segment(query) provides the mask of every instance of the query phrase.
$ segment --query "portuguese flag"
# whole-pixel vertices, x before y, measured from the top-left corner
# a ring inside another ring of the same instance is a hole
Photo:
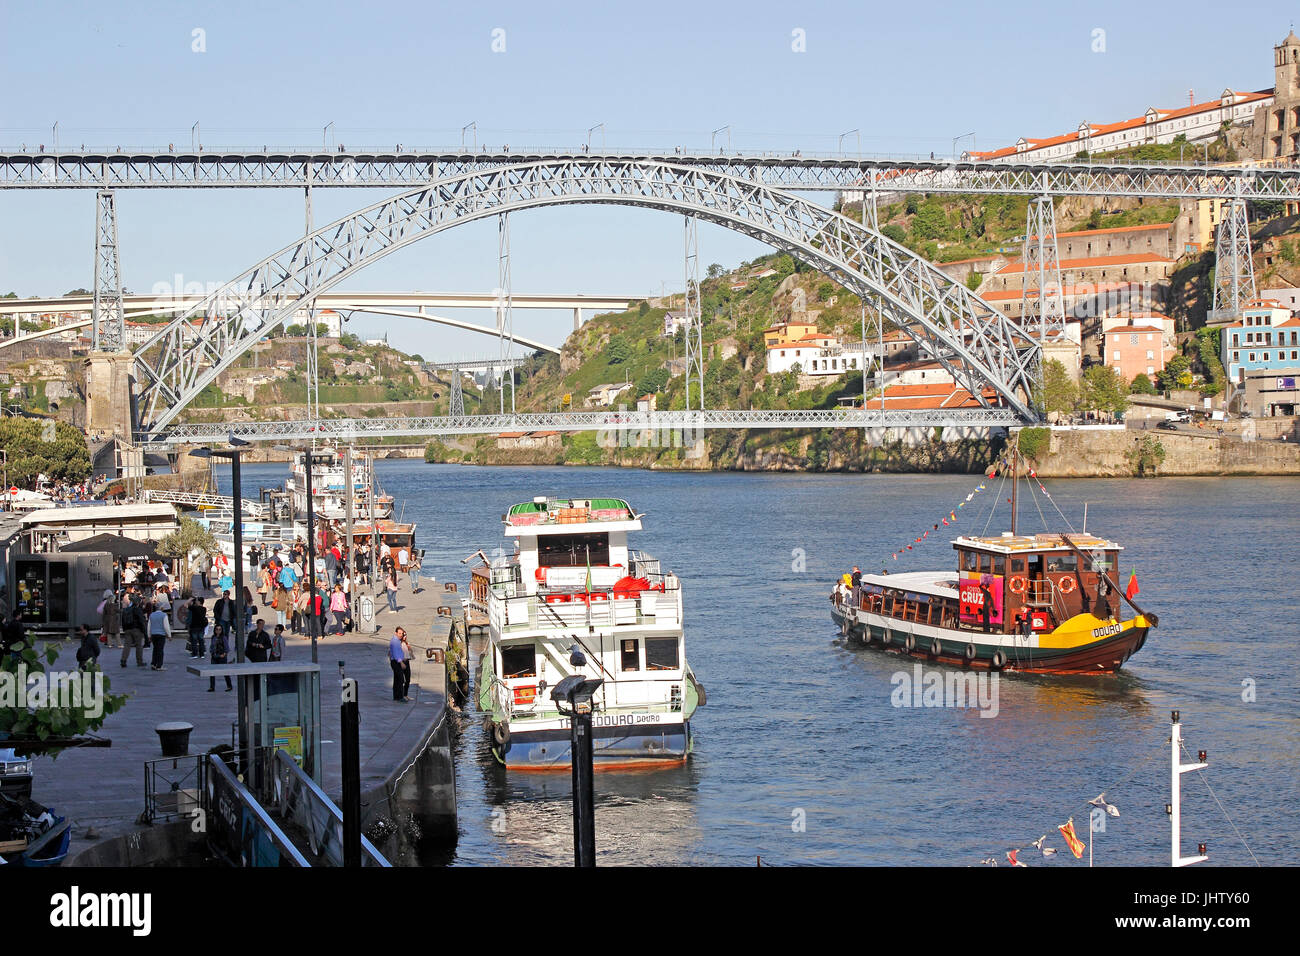
[[[1131,601],[1136,595],[1140,593],[1140,589],[1137,581],[1135,569],[1131,571],[1130,578],[1126,587],[1125,594],[1126,599]]]

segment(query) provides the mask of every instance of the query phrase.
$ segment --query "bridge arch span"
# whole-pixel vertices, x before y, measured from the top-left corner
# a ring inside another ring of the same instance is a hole
[[[809,263],[860,296],[873,298],[885,314],[939,359],[959,383],[985,403],[984,389],[992,389],[1001,403],[1026,419],[1036,417],[1028,398],[1041,358],[1038,344],[1009,319],[922,258],[876,232],[813,202],[754,181],[703,168],[648,160],[593,158],[554,159],[481,170],[425,184],[371,205],[319,229],[265,259],[174,318],[135,353],[143,437],[156,435],[233,361],[315,298],[366,266],[411,243],[462,224],[505,213],[570,203],[600,203],[649,208],[689,215],[745,234]]]

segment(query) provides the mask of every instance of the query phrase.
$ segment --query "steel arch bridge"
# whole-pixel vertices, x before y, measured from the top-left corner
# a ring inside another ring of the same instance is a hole
[[[461,224],[516,211],[572,203],[600,203],[651,208],[695,217],[743,233],[809,263],[867,300],[929,351],[954,378],[986,407],[1000,406],[1026,421],[1038,417],[1028,398],[1042,358],[1037,341],[965,287],[917,255],[868,228],[801,197],[748,179],[701,167],[650,160],[568,157],[478,170],[428,183],[371,205],[319,229],[265,259],[174,318],[135,353],[141,438],[154,440],[199,393],[242,354],[319,295],[375,261],[418,240]]]

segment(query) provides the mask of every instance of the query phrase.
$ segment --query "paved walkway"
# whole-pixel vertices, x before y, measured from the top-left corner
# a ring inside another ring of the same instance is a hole
[[[191,660],[180,635],[168,641],[164,672],[154,672],[148,666],[150,650],[144,650],[145,667],[137,667],[132,655],[126,668],[119,667],[120,651],[104,647],[99,660],[111,683],[110,692],[131,695],[123,709],[109,717],[98,735],[112,739],[112,747],[68,750],[54,758],[40,757],[35,760],[33,798],[74,818],[74,853],[88,825],[102,830],[133,822],[144,809],[144,761],[162,757],[155,725],[168,720],[184,720],[194,725],[189,752],[199,753],[232,740],[237,691],[226,692],[219,677],[213,694],[207,691],[207,681],[187,672]],[[325,791],[336,797],[340,788],[339,715],[337,690],[338,660],[344,661],[348,676],[358,678],[360,686],[360,749],[364,789],[382,781],[396,764],[417,743],[445,706],[441,663],[425,660],[424,647],[446,647],[447,619],[436,617],[437,606],[448,603],[459,614],[459,595],[444,592],[440,583],[412,595],[404,576],[397,614],[389,612],[381,598],[375,620],[380,629],[375,635],[349,634],[318,639],[318,661],[321,666],[324,780]],[[414,651],[410,703],[393,702],[387,648],[396,625],[406,626]],[[311,640],[291,635],[286,638],[285,660],[311,661]],[[75,644],[65,643],[54,669],[75,670]],[[273,612],[261,615],[274,620]]]

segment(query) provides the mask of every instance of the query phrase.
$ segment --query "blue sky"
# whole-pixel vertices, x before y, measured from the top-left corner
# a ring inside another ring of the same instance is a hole
[[[158,148],[189,143],[195,121],[207,148],[320,146],[323,127],[348,148],[458,145],[464,124],[476,122],[479,141],[498,146],[577,144],[600,122],[612,146],[708,146],[712,130],[729,124],[734,148],[832,151],[844,131],[859,127],[864,153],[948,154],[954,137],[973,131],[980,149],[1141,113],[1149,105],[1176,106],[1213,97],[1224,87],[1256,89],[1272,86],[1272,46],[1285,36],[1295,12],[1278,2],[1251,3],[1251,13],[1210,20],[1185,4],[1092,3],[1066,8],[1012,0],[993,4],[733,3],[560,4],[286,3],[5,3],[0,10],[0,150],[51,143],[56,120],[62,147]],[[122,192],[119,196],[122,270],[127,288],[144,292],[180,273],[187,282],[221,283],[292,240],[303,228],[302,195],[294,190]],[[644,294],[681,285],[681,219],[651,211],[574,207],[515,216],[511,221],[513,285],[518,292]],[[92,192],[0,192],[0,292],[55,294],[92,283],[94,201]],[[497,284],[495,224],[480,222],[415,244],[357,275],[345,288],[489,291]],[[471,334],[378,318],[355,322],[366,336],[388,330],[394,343],[429,356],[491,354],[493,342]],[[700,226],[700,259],[730,266],[766,251],[761,245],[717,227]],[[312,201],[318,226],[385,195],[382,191],[317,190]],[[519,312],[514,319],[519,332],[558,343],[572,325],[567,314]],[[492,52],[493,30],[504,30],[505,52]],[[1095,52],[1097,30],[1104,31],[1104,52]]]

